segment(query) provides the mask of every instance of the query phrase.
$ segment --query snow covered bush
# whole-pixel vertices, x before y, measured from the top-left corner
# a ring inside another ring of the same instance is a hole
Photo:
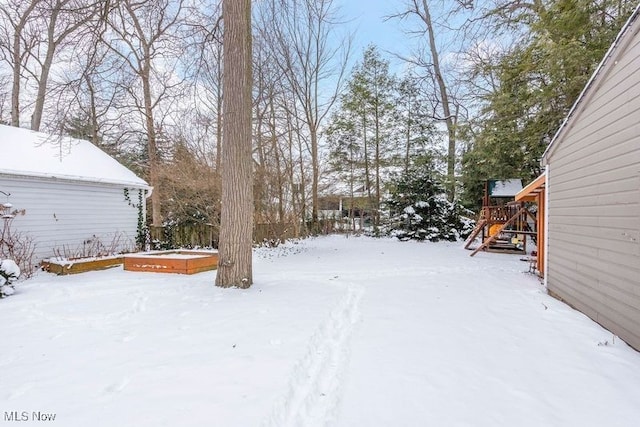
[[[466,238],[472,231],[475,224],[469,217],[472,213],[461,206],[457,201],[449,202],[442,186],[428,166],[420,166],[412,169],[395,179],[392,183],[391,193],[386,203],[391,213],[390,219],[384,228],[387,233],[401,240],[422,240],[437,241],[441,240],[452,241]]]
[[[20,274],[20,269],[16,263],[12,260],[8,259],[3,259],[5,260],[0,260],[0,298],[4,298],[13,294],[14,290],[13,282],[19,278]]]

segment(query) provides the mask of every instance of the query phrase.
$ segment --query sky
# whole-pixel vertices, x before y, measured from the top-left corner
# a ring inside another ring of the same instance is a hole
[[[379,47],[384,57],[391,61],[391,68],[396,70],[400,65],[401,61],[393,57],[390,52],[401,54],[408,54],[411,44],[415,44],[402,31],[402,25],[398,19],[385,20],[384,17],[396,13],[402,8],[403,2],[399,0],[338,0],[336,4],[341,14],[347,22],[346,27],[353,32],[353,38],[352,56],[356,62],[362,58],[363,52],[370,43]]]

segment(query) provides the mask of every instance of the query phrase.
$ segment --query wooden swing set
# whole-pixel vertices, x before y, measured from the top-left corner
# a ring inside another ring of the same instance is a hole
[[[491,180],[486,182],[483,200],[483,206],[476,226],[465,243],[465,249],[472,250],[471,257],[481,251],[523,254],[527,253],[527,238],[531,239],[536,245],[536,251],[532,253],[530,270],[537,270],[541,276],[544,266],[544,260],[542,244],[544,237],[544,211],[545,207],[544,190],[546,179],[545,175],[541,175],[523,189],[520,180],[507,180],[503,181]],[[530,210],[531,202],[535,202],[538,208],[535,213]],[[479,236],[481,244],[475,248],[471,246]]]

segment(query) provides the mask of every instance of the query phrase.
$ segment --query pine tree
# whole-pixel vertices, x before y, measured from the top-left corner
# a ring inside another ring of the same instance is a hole
[[[474,223],[468,216],[473,213],[463,208],[457,201],[450,202],[438,174],[434,172],[431,161],[413,167],[395,179],[392,183],[392,191],[386,203],[391,212],[391,218],[385,228],[387,233],[401,240],[427,240],[435,242],[440,240],[453,241],[467,237],[473,229]]]
[[[375,46],[369,46],[364,53],[362,61],[355,68],[347,85],[347,89],[341,98],[340,111],[334,115],[328,132],[331,142],[331,155],[335,166],[338,159],[349,160],[344,164],[348,170],[357,171],[369,199],[373,211],[374,229],[380,225],[380,206],[384,186],[382,170],[391,164],[397,152],[393,136],[394,126],[394,101],[397,85],[396,79],[389,71],[389,62],[383,59]],[[355,172],[350,177],[356,177]]]
[[[631,2],[580,0],[554,0],[529,11],[527,35],[501,56],[490,66],[480,63],[474,72],[484,75],[491,74],[494,88],[487,97],[483,114],[479,118],[472,147],[463,156],[463,178],[465,204],[474,205],[481,197],[481,181],[492,178],[521,178],[527,181],[541,174],[540,157],[611,43],[631,10]]]

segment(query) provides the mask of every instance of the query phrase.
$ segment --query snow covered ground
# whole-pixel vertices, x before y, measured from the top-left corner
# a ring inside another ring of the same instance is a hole
[[[9,425],[14,418],[27,419],[21,425],[37,423],[37,416],[56,415],[52,425],[69,426],[514,426],[637,426],[640,419],[640,354],[583,315],[545,294],[544,288],[517,256],[481,253],[472,259],[460,244],[400,242],[393,240],[331,236],[254,252],[254,286],[248,290],[215,288],[213,271],[191,276],[127,272],[120,268],[71,276],[55,276],[43,273],[16,286],[16,295],[0,301],[0,425]]]

